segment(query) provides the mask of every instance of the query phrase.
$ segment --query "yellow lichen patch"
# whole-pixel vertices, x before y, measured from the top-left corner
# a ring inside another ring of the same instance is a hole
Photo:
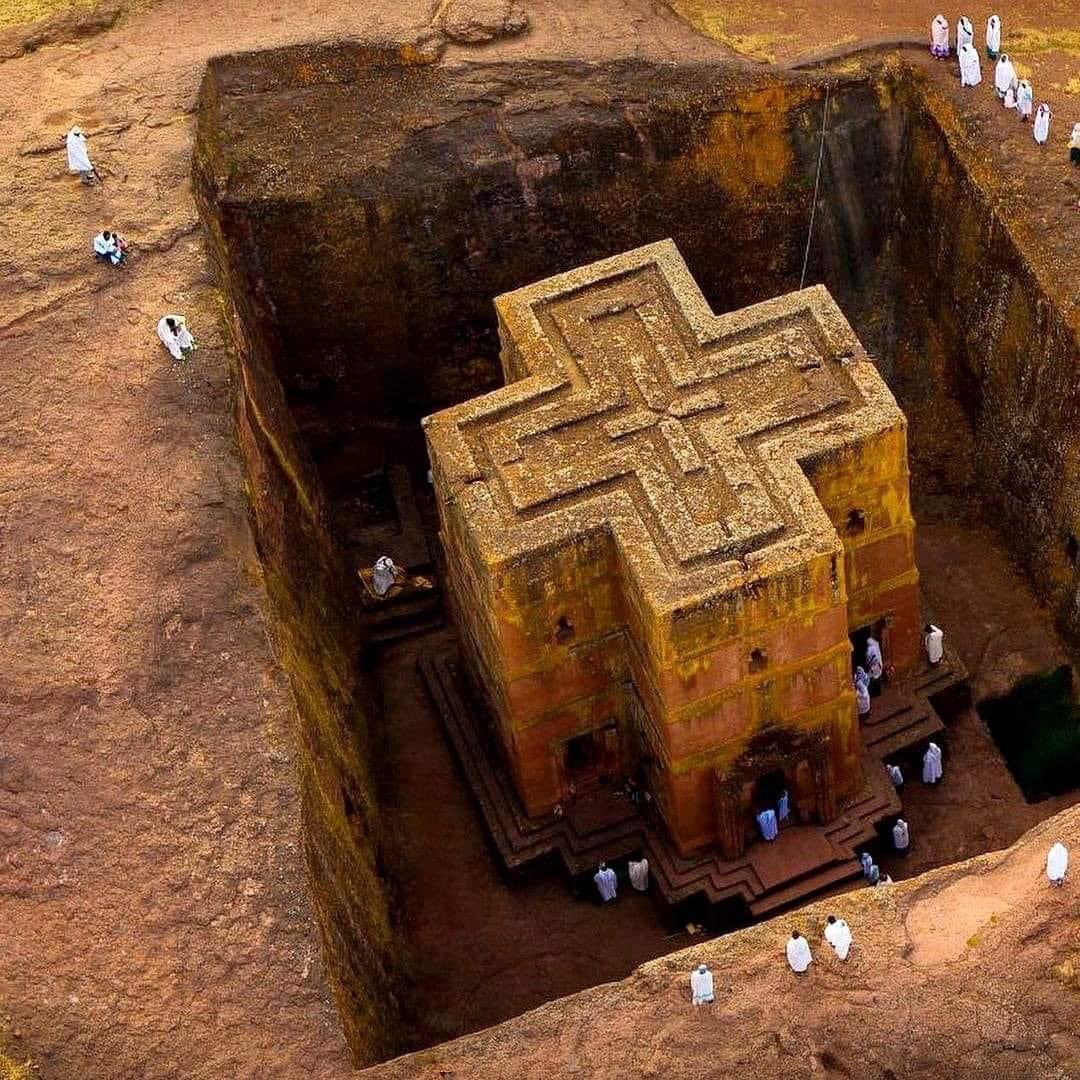
[[[753,25],[756,20],[754,11],[748,6],[741,10],[733,4],[725,3],[721,6],[716,0],[670,0],[670,5],[676,14],[707,36],[723,44],[741,56],[764,63],[773,63],[776,58],[775,50],[777,45],[794,38],[793,34],[773,32],[740,33],[732,28],[732,22]]]
[[[0,1051],[0,1080],[30,1080],[32,1075],[30,1063],[18,1063]]]
[[[43,20],[61,11],[77,6],[88,7],[91,0],[5,0],[0,6],[0,28],[29,24]]]
[[[1067,988],[1075,992],[1080,992],[1080,954],[1074,954],[1051,968],[1051,976]]]
[[[1058,51],[1074,57],[1080,57],[1080,30],[1045,30],[1024,27],[1010,33],[1008,39],[1009,51],[1015,62],[1015,56],[1027,53],[1040,53]]]
[[[738,99],[733,110],[718,114],[711,119],[705,138],[676,163],[675,170],[684,169],[713,180],[734,199],[746,199],[760,189],[776,189],[785,181],[795,159],[787,119],[791,109],[800,102],[791,99],[796,92],[787,87],[777,86]],[[801,99],[807,92],[799,90],[798,95]]]
[[[1064,86],[1064,91],[1069,94],[1076,95],[1080,95],[1080,77],[1070,77]]]

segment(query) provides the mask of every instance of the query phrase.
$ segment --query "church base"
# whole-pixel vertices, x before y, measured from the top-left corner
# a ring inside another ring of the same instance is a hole
[[[864,759],[866,783],[828,826],[786,825],[773,843],[756,842],[738,859],[726,860],[717,850],[686,857],[678,855],[659,818],[646,807],[640,810],[626,796],[605,788],[577,800],[561,816],[526,817],[512,784],[487,735],[485,708],[470,688],[454,649],[421,658],[419,667],[459,763],[479,805],[487,829],[505,867],[512,871],[555,853],[571,876],[586,874],[602,861],[612,864],[643,854],[649,861],[654,891],[670,906],[700,895],[712,904],[740,899],[752,916],[759,917],[796,904],[859,875],[856,852],[877,839],[879,825],[901,813],[901,803],[882,766],[882,756],[871,748]],[[931,705],[917,693],[916,681],[906,680],[876,699],[882,742],[905,749],[938,733],[943,725]]]

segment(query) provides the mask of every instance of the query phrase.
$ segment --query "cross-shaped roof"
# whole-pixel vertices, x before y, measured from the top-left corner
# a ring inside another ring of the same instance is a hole
[[[840,550],[840,541],[805,474],[816,458],[905,423],[901,411],[828,291],[820,285],[721,316],[713,315],[672,241],[665,240],[553,277],[497,298],[507,386],[428,418],[424,425],[442,496],[464,501],[463,518],[490,565],[555,548],[597,530],[610,531],[625,562],[663,607],[802,564],[811,555]]]

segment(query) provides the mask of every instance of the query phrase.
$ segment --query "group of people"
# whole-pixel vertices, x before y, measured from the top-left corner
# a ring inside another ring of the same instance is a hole
[[[846,961],[853,943],[853,934],[845,920],[830,913],[823,928],[823,937],[840,961]],[[806,972],[813,960],[810,944],[798,929],[794,929],[786,942],[785,951],[788,965],[795,974],[800,975]],[[712,1004],[715,1000],[715,988],[713,974],[705,963],[701,963],[690,973],[691,1000],[693,1005]],[[1056,842],[1049,849],[1046,862],[1046,876],[1051,885],[1055,887],[1063,886],[1069,862],[1068,849],[1060,842]]]
[[[198,347],[182,314],[164,315],[157,324],[158,337],[174,360],[182,360]],[[66,146],[68,171],[79,176],[81,183],[88,185],[102,182],[101,175],[89,156],[86,136],[79,126],[73,126],[66,135]],[[94,258],[113,267],[120,267],[128,258],[129,244],[119,232],[112,228],[103,230],[93,237],[91,247]]]
[[[860,719],[868,717],[871,711],[872,699],[880,694],[884,672],[883,657],[880,642],[871,634],[867,640],[862,661],[856,668],[853,679],[855,691],[857,711]]]
[[[602,903],[607,903],[617,899],[618,880],[615,871],[605,863],[601,863],[593,877],[593,880]],[[636,892],[646,893],[649,889],[649,864],[646,856],[636,860],[632,859],[628,861],[628,874],[631,886]]]
[[[990,15],[986,26],[985,49],[988,60],[994,63],[994,85],[996,94],[1005,107],[1014,110],[1022,121],[1032,122],[1034,111],[1033,134],[1036,143],[1044,144],[1048,141],[1051,121],[1053,114],[1048,103],[1043,101],[1035,111],[1033,89],[1029,80],[1018,79],[1015,66],[1007,53],[1001,51],[1002,26],[1000,16]],[[982,80],[980,57],[974,43],[974,27],[969,17],[961,16],[956,27],[956,52],[959,65],[961,86],[977,86]],[[950,27],[944,16],[939,14],[932,20],[930,34],[930,51],[935,57],[946,59],[950,56]],[[1074,164],[1080,164],[1080,123],[1074,125],[1069,145],[1070,157]]]
[[[778,796],[775,809],[771,806],[762,808],[757,814],[756,819],[760,832],[764,840],[771,841],[775,839],[779,831],[779,827],[790,818],[790,801],[788,792],[785,788]]]

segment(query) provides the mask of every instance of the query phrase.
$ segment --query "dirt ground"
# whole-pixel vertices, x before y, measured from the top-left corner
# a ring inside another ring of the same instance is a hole
[[[100,35],[66,41],[62,27],[37,51],[0,63],[0,154],[8,165],[0,249],[0,1008],[5,1035],[19,1054],[32,1053],[44,1078],[342,1076],[348,1060],[323,976],[298,844],[298,802],[291,760],[290,701],[265,639],[258,582],[228,410],[228,384],[212,286],[188,178],[195,98],[205,61],[212,55],[343,35],[370,38],[403,35],[429,14],[421,0],[294,0],[266,4],[164,0],[137,10]],[[488,48],[483,55],[707,57],[726,54],[650,0],[536,0],[530,34]],[[1057,245],[1076,199],[1074,175],[1056,167],[1077,98],[1055,118],[1055,147],[1041,151],[1018,131],[1001,153],[1037,178],[1020,187],[1032,229]],[[440,999],[441,1029],[494,1015],[492,1003],[520,982],[494,952],[494,919],[467,1000]],[[817,0],[785,15],[809,49],[829,42],[805,34],[838,16],[852,33],[878,35],[865,5]],[[598,922],[593,910],[573,905],[584,925],[558,931],[557,885],[539,884],[532,905],[553,941],[545,956],[574,951]],[[75,122],[86,128],[105,185],[84,189],[66,173],[61,136]],[[173,366],[153,335],[161,313],[185,311],[202,347],[184,367]],[[136,246],[131,268],[113,273],[87,257],[92,234],[115,224]],[[461,903],[509,907],[471,851],[474,876]],[[563,993],[605,951],[592,943],[566,975],[546,960],[550,993]],[[613,951],[612,977],[648,953],[656,939],[645,935],[640,943]],[[1067,82],[1068,58],[1040,52],[1036,78]],[[898,8],[921,34],[929,9],[912,3]],[[437,925],[419,918],[416,939],[434,950]],[[1049,4],[1032,11],[1047,25],[1072,6]],[[917,838],[933,822],[913,816]],[[450,48],[446,63],[476,54]]]

